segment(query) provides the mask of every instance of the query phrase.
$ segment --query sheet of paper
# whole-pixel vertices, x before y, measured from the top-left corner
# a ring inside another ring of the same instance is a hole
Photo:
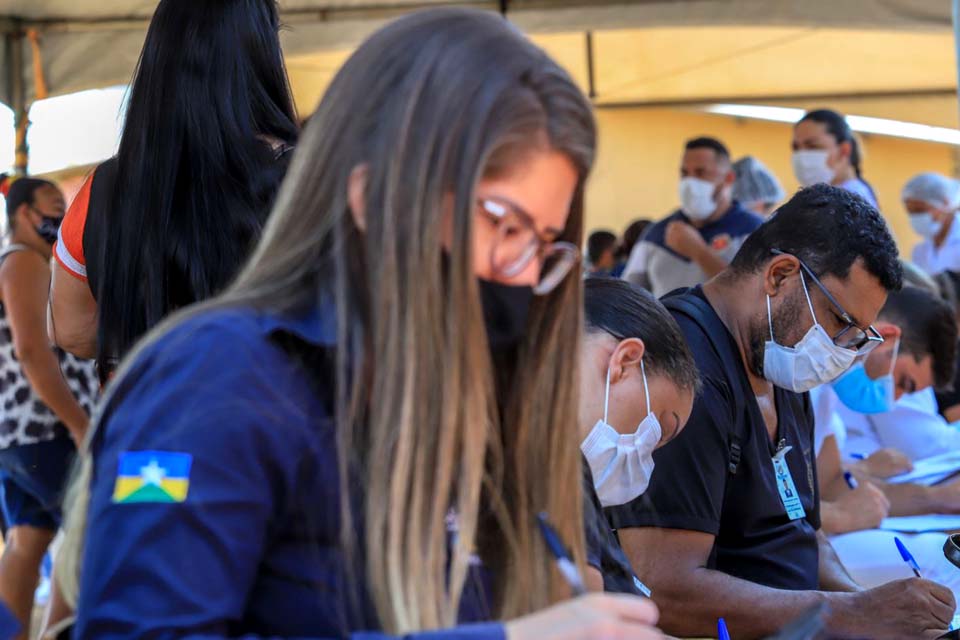
[[[960,515],[938,514],[901,517],[890,517],[883,520],[879,528],[883,530],[914,533],[960,531]]]
[[[919,460],[914,463],[914,469],[910,472],[889,478],[887,481],[891,483],[915,483],[930,486],[938,483],[959,472],[960,472],[960,451],[952,452]]]

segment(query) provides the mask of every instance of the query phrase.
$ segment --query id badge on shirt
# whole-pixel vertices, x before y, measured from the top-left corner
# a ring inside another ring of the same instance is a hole
[[[788,445],[776,453],[772,460],[776,478],[777,488],[786,512],[790,520],[797,520],[805,517],[805,512],[785,458],[786,454],[793,448]]]

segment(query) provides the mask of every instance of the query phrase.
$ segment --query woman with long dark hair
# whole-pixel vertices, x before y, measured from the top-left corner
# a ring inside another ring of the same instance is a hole
[[[131,88],[129,105],[117,156],[98,167],[75,200],[64,221],[55,253],[57,261],[53,280],[51,333],[58,346],[83,357],[96,357],[102,377],[106,377],[137,339],[173,310],[212,296],[228,284],[257,241],[288,163],[287,155],[297,137],[297,124],[278,37],[279,19],[275,0],[161,0],[152,19]]]
[[[796,179],[805,187],[820,183],[825,183],[840,187],[859,195],[877,209],[878,203],[874,190],[864,177],[860,144],[843,114],[827,109],[818,109],[806,113],[794,127],[792,146],[793,152],[792,162]]]
[[[305,132],[260,244],[234,285],[212,302],[194,307],[155,330],[118,370],[92,437],[70,535],[84,531],[76,638],[228,636],[383,637],[383,633],[435,638],[520,639],[658,638],[653,604],[633,597],[595,595],[550,607],[572,595],[538,526],[538,514],[547,513],[576,564],[583,567],[584,547],[577,393],[582,310],[577,248],[582,240],[584,184],[593,161],[596,135],[590,104],[558,65],[495,13],[443,9],[412,14],[378,31],[355,52],[337,74]],[[427,634],[468,621],[480,623]]]

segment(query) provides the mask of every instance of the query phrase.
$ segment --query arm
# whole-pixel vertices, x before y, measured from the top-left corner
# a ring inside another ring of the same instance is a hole
[[[857,592],[863,589],[856,583],[846,570],[826,536],[821,529],[817,534],[819,550],[819,585],[822,590],[834,592]]]
[[[691,257],[701,268],[709,279],[721,272],[727,267],[727,263],[707,246],[705,244],[700,250],[694,253]]]
[[[951,481],[930,487],[917,484],[898,484],[878,482],[891,504],[890,516],[905,516],[938,513],[960,513],[960,478]]]
[[[44,328],[44,318],[46,307],[46,295],[49,285],[49,267],[41,256],[27,251],[21,251],[9,255],[3,263],[0,286],[10,325],[15,354],[31,387],[40,399],[65,424],[77,444],[82,443],[89,417],[71,391],[61,371],[58,358],[51,346]]]
[[[829,534],[836,534],[875,528],[889,513],[891,505],[889,500],[875,484],[863,476],[858,476],[859,486],[855,489],[851,489],[844,478],[835,435],[829,435],[824,440],[817,458],[818,479],[821,490],[821,506],[820,513],[822,530]],[[833,554],[832,548],[828,551]]]
[[[96,357],[97,349],[97,306],[86,280],[82,280],[63,268],[59,262],[53,262],[49,309],[47,317],[47,328],[50,338],[57,346],[83,359],[92,359]]]
[[[770,588],[705,568],[715,537],[701,532],[672,529],[635,528],[620,530],[621,541],[632,563],[652,589],[654,599],[661,611],[661,627],[666,633],[686,637],[709,637],[715,633],[717,618],[724,617],[731,628],[736,628],[738,638],[760,638],[774,633],[787,622],[819,603],[828,604],[827,630],[831,637],[850,638],[870,637],[876,640],[911,638],[937,638],[945,631],[953,615],[954,603],[950,590],[930,582],[916,579],[895,581],[869,591],[834,592],[818,591],[792,591]],[[824,576],[833,587],[844,586],[852,589],[856,586],[835,570],[834,559],[829,558]]]
[[[665,234],[665,244],[673,251],[695,262],[706,274],[707,278],[711,278],[727,267],[727,262],[715,253],[705,242],[699,230],[684,221],[674,220],[668,224]]]
[[[54,249],[54,262],[47,325],[51,340],[62,349],[84,359],[95,359],[97,352],[97,306],[88,284],[83,239],[95,173],[88,178],[71,204],[62,222]]]
[[[797,616],[810,607],[831,597],[821,592],[788,591],[766,587],[705,568],[715,540],[714,535],[693,531],[646,527],[619,530],[621,543],[635,569],[652,591],[654,601],[661,610],[661,629],[673,635],[687,637],[712,636],[716,631],[717,618],[724,617],[731,628],[736,628],[739,637],[754,638],[775,633],[784,622]]]

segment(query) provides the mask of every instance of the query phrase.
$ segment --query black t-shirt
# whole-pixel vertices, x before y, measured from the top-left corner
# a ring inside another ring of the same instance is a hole
[[[735,370],[741,373],[739,380],[728,380],[724,366],[703,329],[683,313],[673,313],[698,363],[704,388],[694,402],[692,416],[680,436],[654,453],[656,469],[646,494],[628,504],[606,510],[614,528],[653,527],[700,531],[716,536],[707,567],[753,582],[782,589],[809,590],[818,588],[818,545],[816,533],[820,527],[819,502],[814,450],[814,423],[808,395],[775,387],[778,426],[777,443],[772,443],[740,358],[736,358]],[[785,457],[806,516],[790,521],[779,493],[772,458],[779,448],[792,447]],[[710,330],[730,342],[731,354],[739,354],[733,338],[710,308]],[[731,437],[738,433],[742,451],[735,475],[729,470]],[[736,416],[733,385],[743,391],[743,415]],[[704,297],[699,287],[680,295]]]
[[[603,576],[604,588],[606,592],[640,595],[641,591],[637,586],[634,572],[621,546],[604,513],[598,496],[595,489],[592,476],[587,461],[583,460],[584,514],[586,534],[587,564],[599,570]]]

